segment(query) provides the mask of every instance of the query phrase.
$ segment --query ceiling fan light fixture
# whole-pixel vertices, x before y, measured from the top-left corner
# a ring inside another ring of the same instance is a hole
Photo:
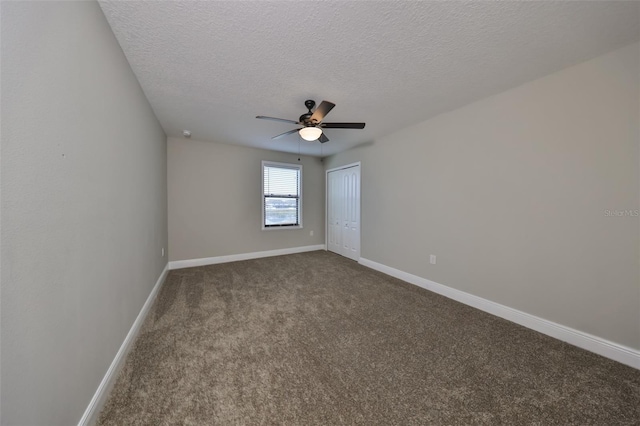
[[[302,138],[308,141],[314,141],[318,139],[322,134],[322,130],[318,127],[315,127],[311,126],[309,127],[305,127],[299,130],[299,133]]]

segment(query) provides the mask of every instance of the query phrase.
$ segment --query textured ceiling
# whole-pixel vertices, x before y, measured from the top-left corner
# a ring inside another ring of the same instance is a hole
[[[292,152],[298,152],[297,133],[274,141],[270,137],[294,128],[290,124],[254,119],[257,114],[296,120],[305,111],[304,99],[327,100],[337,104],[325,121],[366,121],[365,130],[330,129],[325,132],[331,141],[325,144],[301,141],[301,153],[326,156],[372,140],[406,126],[580,62],[640,39],[640,2],[419,2],[397,1],[372,2],[352,1],[283,2],[99,1],[102,8],[160,122],[169,136],[181,136],[183,128],[191,130],[194,138]]]

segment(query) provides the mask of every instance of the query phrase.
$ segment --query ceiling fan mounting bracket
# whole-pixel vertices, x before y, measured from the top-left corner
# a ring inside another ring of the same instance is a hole
[[[310,115],[311,113],[311,111],[315,105],[315,101],[313,100],[306,100],[305,102],[305,106],[309,111]]]
[[[300,116],[299,119],[300,124],[302,124],[306,127],[312,126],[316,124],[310,121],[310,119],[313,114],[312,110],[315,105],[315,101],[313,100],[306,100],[304,104],[305,104],[305,106],[308,110],[308,112]]]

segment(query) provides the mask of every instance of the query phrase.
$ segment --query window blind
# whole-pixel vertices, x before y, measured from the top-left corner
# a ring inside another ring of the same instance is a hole
[[[266,227],[300,226],[300,182],[301,166],[291,165],[292,166],[268,164],[263,165],[264,225]]]

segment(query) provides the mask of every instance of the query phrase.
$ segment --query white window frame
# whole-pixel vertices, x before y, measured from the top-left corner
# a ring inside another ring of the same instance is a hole
[[[283,163],[263,160],[261,166],[261,186],[260,190],[261,198],[261,229],[265,231],[303,229],[303,169],[302,164]],[[298,225],[270,226],[265,226],[265,210],[264,181],[264,171],[265,167],[279,167],[297,169],[299,170],[299,185],[298,208]]]

